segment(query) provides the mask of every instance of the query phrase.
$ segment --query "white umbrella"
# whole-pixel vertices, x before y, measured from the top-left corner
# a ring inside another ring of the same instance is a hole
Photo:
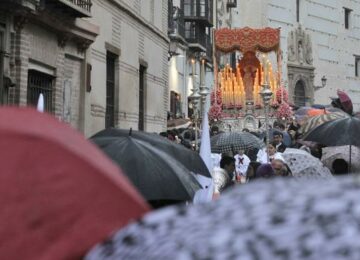
[[[86,260],[141,259],[322,259],[327,260],[360,259],[360,243],[356,242],[360,236],[359,224],[360,220],[360,187],[350,175],[333,180],[321,180],[304,181],[304,185],[299,185],[299,181],[295,181],[287,178],[275,178],[271,180],[255,181],[226,193],[216,202],[200,205],[171,207],[148,214],[139,222],[130,225],[121,230],[104,243],[97,246],[87,255]]]
[[[322,162],[317,158],[313,156],[309,153],[303,150],[291,148],[287,148],[283,154],[282,154],[294,177],[299,178],[312,178],[310,179],[319,178],[329,178],[332,176],[330,170],[322,164]]]

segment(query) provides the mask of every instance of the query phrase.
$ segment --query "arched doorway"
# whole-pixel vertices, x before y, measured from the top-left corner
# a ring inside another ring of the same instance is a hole
[[[305,106],[306,99],[305,96],[305,86],[303,82],[304,81],[298,80],[295,86],[294,97],[294,101],[295,105],[299,107],[304,106]]]

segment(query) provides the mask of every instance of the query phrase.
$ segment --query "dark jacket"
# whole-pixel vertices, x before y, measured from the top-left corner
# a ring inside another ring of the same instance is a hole
[[[277,152],[279,152],[283,153],[287,147],[286,148],[286,144],[285,146],[282,142],[281,145],[277,147]]]

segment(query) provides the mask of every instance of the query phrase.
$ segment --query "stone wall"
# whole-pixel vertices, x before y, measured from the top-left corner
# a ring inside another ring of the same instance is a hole
[[[140,64],[147,64],[146,74],[145,95],[146,99],[145,118],[145,131],[154,132],[163,131],[166,127],[166,114],[168,103],[168,73],[167,54],[168,48],[167,27],[167,1],[145,1],[123,1],[119,0],[113,1],[104,1],[97,0],[93,1],[91,22],[100,26],[100,34],[91,48],[92,77],[91,106],[90,112],[92,121],[91,128],[86,130],[87,136],[102,130],[105,126],[106,94],[106,55],[107,51],[117,50],[116,69],[116,82],[115,87],[117,95],[115,99],[116,126],[122,128],[138,128],[139,104],[138,98],[139,88],[139,72]]]

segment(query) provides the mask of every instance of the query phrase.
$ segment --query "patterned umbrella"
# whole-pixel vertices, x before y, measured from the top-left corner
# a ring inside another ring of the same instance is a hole
[[[346,161],[349,165],[350,154],[349,153],[350,149],[349,144],[345,146],[328,147],[322,148],[322,157],[321,161],[330,169],[332,169],[333,162],[337,159],[342,159]],[[351,157],[354,158],[360,158],[360,148],[355,146],[352,146],[351,153]],[[354,171],[360,171],[360,160],[352,160],[351,165],[351,169]]]
[[[332,180],[322,180],[302,181],[305,185],[299,185],[299,181],[295,181],[285,178],[275,178],[271,180],[253,182],[225,193],[218,201],[209,204],[166,208],[160,211],[155,211],[147,215],[140,221],[121,230],[103,244],[97,246],[86,256],[85,260],[142,259],[325,259],[329,260],[360,259],[360,243],[356,242],[360,236],[360,209],[359,205],[360,189],[359,183],[354,181],[353,177],[347,176]]]
[[[338,96],[341,104],[342,109],[347,113],[351,115],[352,115],[353,111],[353,105],[351,100],[349,96],[344,92],[340,90],[338,90],[337,93]]]
[[[261,149],[264,145],[263,141],[262,141],[252,134],[247,132],[228,132],[226,133],[222,133],[211,138],[211,153],[217,153],[236,152],[240,150],[245,150],[253,148]]]
[[[335,120],[335,119],[347,117],[347,114],[339,111],[337,112],[328,113],[312,117],[309,118],[301,127],[298,131],[300,134],[304,134],[308,132],[318,126],[326,122]]]
[[[307,178],[311,179],[322,178],[331,178],[332,176],[330,170],[322,164],[322,162],[317,158],[313,156],[309,153],[305,151],[298,149],[291,148],[287,148],[283,154],[282,154],[284,158],[292,172],[292,173],[295,178]]]

